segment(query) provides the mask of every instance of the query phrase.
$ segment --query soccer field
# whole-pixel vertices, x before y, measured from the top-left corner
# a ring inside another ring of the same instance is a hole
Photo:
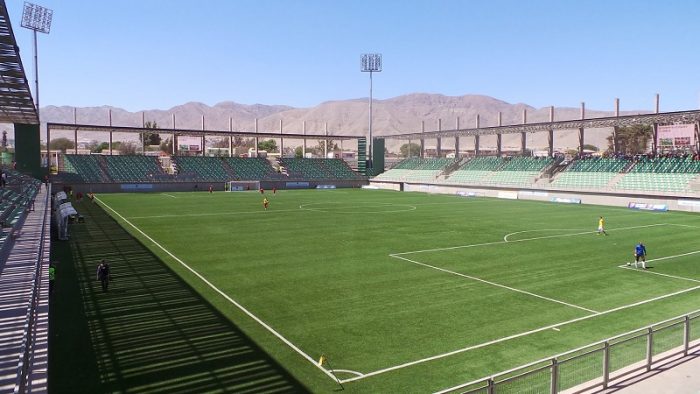
[[[265,192],[271,207],[265,212],[259,192],[217,193],[104,194],[97,197],[103,208],[240,327],[313,392],[327,392],[339,387],[329,370],[333,369],[348,392],[433,392],[575,348],[697,309],[700,301],[700,218],[697,214],[635,211],[623,208],[505,200],[371,190],[343,189]],[[647,246],[650,270],[628,268],[635,244],[641,241]],[[604,215],[609,236],[596,235],[597,220]],[[328,361],[321,367],[316,363],[322,354]]]

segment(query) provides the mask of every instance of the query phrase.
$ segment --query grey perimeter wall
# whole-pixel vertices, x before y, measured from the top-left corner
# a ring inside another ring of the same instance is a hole
[[[578,199],[583,204],[615,206],[628,207],[629,203],[648,204],[666,204],[669,210],[692,212],[700,212],[700,195],[688,196],[653,195],[649,193],[637,194],[626,194],[618,193],[547,190],[508,188],[487,188],[475,186],[456,186],[389,182],[377,182],[371,181],[369,187],[391,190],[411,192],[419,192],[443,194],[461,194],[467,196],[544,201],[550,202],[554,199]]]
[[[224,191],[225,186],[225,182],[188,182],[136,183],[100,183],[74,184],[55,182],[51,184],[54,191],[59,191],[63,190],[64,186],[70,186],[74,193],[81,192],[84,194],[89,192],[98,193],[141,192],[175,192],[208,191],[210,184],[214,191]],[[310,181],[303,182],[297,181],[261,181],[260,184],[265,189],[272,189],[273,187],[279,189],[307,189],[325,185],[332,185],[338,188],[358,188],[368,183],[366,179],[349,181],[330,180]],[[305,184],[294,186],[290,184]]]

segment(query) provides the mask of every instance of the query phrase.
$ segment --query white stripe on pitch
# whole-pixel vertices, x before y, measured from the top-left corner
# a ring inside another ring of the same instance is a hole
[[[562,301],[547,297],[523,290],[518,289],[472,276],[453,271],[443,268],[420,262],[403,257],[402,256],[390,255],[392,257],[398,258],[415,264],[430,268],[447,273],[480,282],[512,291],[528,295],[567,306],[593,313],[599,313],[598,311]]]
[[[96,197],[99,202],[114,213],[126,223],[137,231],[176,261],[196,276],[212,289],[255,321],[308,361],[319,369],[330,378],[336,381],[335,376],[323,367],[318,365],[317,361],[304,352],[290,341],[283,336],[269,325],[255,315],[229,296],[215,286],[200,274],[145,233],[116,211]]]
[[[598,231],[587,231],[585,232],[566,234],[561,234],[546,236],[528,238],[511,241],[504,241],[502,240],[476,244],[464,245],[440,248],[427,249],[396,253],[391,254],[391,256],[397,256],[401,255],[412,254],[459,249],[500,244],[522,242],[544,239],[568,237],[595,233]],[[669,225],[666,223],[656,223],[656,224],[636,226],[618,228],[607,230],[607,232],[633,229]]]

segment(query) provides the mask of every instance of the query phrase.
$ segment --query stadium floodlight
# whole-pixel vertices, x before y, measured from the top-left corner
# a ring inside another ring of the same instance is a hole
[[[48,34],[50,31],[53,14],[53,10],[32,3],[26,2],[24,4],[21,26],[33,31],[34,51],[35,87],[35,101],[37,117],[40,124],[39,85],[37,32]],[[47,169],[50,169],[51,163],[49,132],[47,126],[47,139],[46,143],[47,163]]]
[[[369,139],[368,144],[369,162],[368,160],[370,170],[373,167],[372,162],[373,157],[372,154],[372,100],[373,102],[372,93],[372,72],[382,72],[382,55],[379,53],[369,53],[361,55],[361,72],[369,72],[370,78],[369,111]]]

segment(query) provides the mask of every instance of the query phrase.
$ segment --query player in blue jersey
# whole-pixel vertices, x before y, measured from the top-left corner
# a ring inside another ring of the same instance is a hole
[[[641,259],[642,267],[643,269],[647,269],[646,264],[646,256],[647,252],[644,244],[640,241],[635,247],[634,252],[635,259],[634,264],[635,268],[638,268],[638,264]],[[627,263],[628,267],[631,263]]]

